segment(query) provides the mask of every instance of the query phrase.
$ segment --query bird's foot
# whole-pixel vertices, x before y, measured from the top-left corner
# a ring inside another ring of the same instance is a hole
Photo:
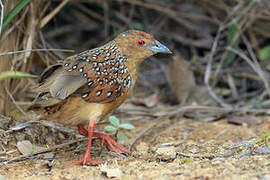
[[[106,141],[108,145],[108,147],[112,149],[117,155],[121,156],[120,152],[116,149],[118,149],[123,152],[130,154],[131,152],[127,149],[118,144],[115,140],[110,137],[109,134],[100,132],[93,132],[93,137],[96,137],[101,138],[101,145],[104,146],[104,142]],[[88,136],[88,132],[83,126],[79,125],[78,124],[78,128],[79,134],[80,134],[87,137]]]
[[[123,152],[130,154],[131,152],[127,149],[118,144],[115,140],[110,137],[109,134],[100,132],[94,132],[93,135],[93,137],[96,137],[101,138],[101,143],[102,147],[104,145],[104,141],[106,141],[108,145],[108,147],[112,149],[118,156],[121,156],[120,152],[116,149],[118,149]]]

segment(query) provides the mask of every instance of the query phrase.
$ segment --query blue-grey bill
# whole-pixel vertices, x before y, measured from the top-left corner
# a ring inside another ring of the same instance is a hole
[[[160,41],[155,40],[153,45],[149,47],[149,51],[150,50],[157,53],[172,53],[166,46],[159,42]]]

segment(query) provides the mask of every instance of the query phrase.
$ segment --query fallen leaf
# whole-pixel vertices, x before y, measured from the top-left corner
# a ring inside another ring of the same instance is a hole
[[[169,84],[174,95],[177,99],[178,101],[181,105],[186,104],[187,101],[192,92],[195,88],[196,86],[194,77],[193,73],[190,68],[190,64],[180,56],[176,54],[171,62],[169,67],[169,71],[166,73],[169,83]]]
[[[22,140],[24,141],[20,141],[17,143],[17,147],[20,153],[24,155],[29,155],[36,152],[46,149],[46,148],[34,145],[29,141],[27,140]],[[54,153],[52,152],[48,152],[43,154],[42,155],[44,159],[52,159],[54,157]]]
[[[155,93],[145,98],[137,98],[132,100],[132,103],[135,105],[142,105],[150,108],[155,106],[157,105],[159,101],[159,97],[157,93]]]
[[[234,124],[240,125],[247,124],[248,126],[252,126],[260,124],[261,122],[260,120],[253,116],[249,116],[246,115],[242,116],[234,116],[228,117],[228,122]]]
[[[27,140],[23,140],[25,141],[20,141],[17,143],[17,147],[21,154],[26,155],[31,154],[33,151],[33,146],[31,142]]]

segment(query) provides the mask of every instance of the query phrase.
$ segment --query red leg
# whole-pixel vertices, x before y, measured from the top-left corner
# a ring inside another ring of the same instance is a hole
[[[100,132],[94,132],[93,135],[93,137],[97,137],[102,139],[103,142],[105,140],[108,144],[110,148],[120,156],[122,155],[115,149],[115,147],[119,149],[120,151],[130,154],[131,152],[127,149],[118,144],[115,140],[110,137],[109,134]]]
[[[78,130],[79,134],[84,136],[87,137],[88,137],[88,131],[81,125],[77,125]]]
[[[127,149],[125,148],[120,145],[106,133],[98,132],[93,132],[93,137],[97,137],[102,139],[101,145],[103,146],[104,145],[104,141],[106,141],[108,145],[114,152],[120,156],[121,156],[121,155],[116,148],[117,148],[121,151],[129,154],[132,153]],[[79,133],[80,134],[84,136],[88,136],[88,132],[80,125],[78,125],[78,129]]]
[[[86,135],[86,132],[89,138],[88,139],[88,143],[87,148],[85,154],[81,159],[80,157],[77,161],[69,163],[72,164],[79,164],[84,165],[88,163],[90,163],[92,165],[96,165],[104,163],[103,161],[93,161],[92,162],[90,153],[91,151],[91,147],[92,141],[95,125],[95,121],[90,121],[88,129],[88,131],[85,130],[85,129],[81,132],[79,133],[84,133],[81,135]]]

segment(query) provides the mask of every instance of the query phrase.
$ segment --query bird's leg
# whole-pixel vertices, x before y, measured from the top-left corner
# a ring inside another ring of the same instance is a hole
[[[88,131],[81,125],[77,125],[78,130],[79,134],[84,136],[87,137],[88,137]]]
[[[82,136],[83,135],[88,136],[88,143],[87,148],[85,154],[81,159],[80,157],[77,161],[70,163],[73,164],[80,164],[85,165],[83,164],[90,163],[92,165],[96,165],[104,163],[103,161],[92,161],[91,158],[91,154],[90,156],[91,151],[91,147],[92,141],[95,125],[95,121],[90,121],[88,128],[88,131],[86,131],[83,127],[83,130],[81,130],[80,134],[83,132]]]
[[[101,132],[94,132],[93,135],[93,137],[97,137],[102,139],[102,144],[104,143],[104,139],[106,141],[108,145],[117,155],[121,156],[122,155],[118,152],[117,148],[118,149],[123,152],[130,154],[131,152],[127,149],[118,144],[115,140],[110,137],[109,134]]]
[[[96,137],[101,138],[102,141],[101,142],[102,147],[104,145],[104,141],[106,141],[108,145],[117,155],[121,156],[121,155],[116,148],[117,148],[121,151],[129,154],[132,153],[127,149],[125,148],[120,145],[106,133],[98,132],[93,132],[93,137]],[[88,132],[87,131],[83,126],[79,125],[78,124],[78,128],[79,134],[80,134],[84,136],[88,136]]]

